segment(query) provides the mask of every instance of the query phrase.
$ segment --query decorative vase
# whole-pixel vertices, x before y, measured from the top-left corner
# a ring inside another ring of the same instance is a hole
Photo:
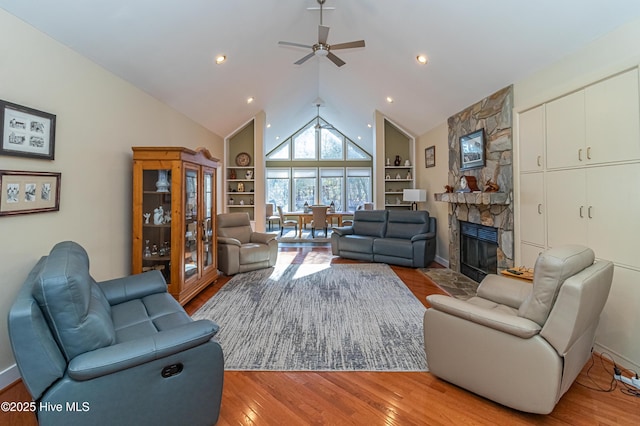
[[[333,200],[330,204],[330,206],[329,210],[331,213],[335,213],[335,204]]]
[[[169,192],[170,182],[169,184],[168,177],[168,170],[158,170],[158,179],[156,183],[157,192],[165,193]]]
[[[308,202],[305,202],[303,207],[304,211],[304,213],[308,213],[309,211],[309,207]]]
[[[394,163],[395,166],[400,166],[401,162],[400,156],[398,155],[396,155]]]

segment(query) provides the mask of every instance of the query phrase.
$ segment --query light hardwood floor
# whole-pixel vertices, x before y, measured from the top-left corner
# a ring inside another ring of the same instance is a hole
[[[527,414],[506,408],[436,378],[429,373],[318,372],[253,372],[227,371],[225,375],[221,414],[217,425],[304,425],[308,424],[339,425],[535,425],[640,425],[640,398],[624,395],[618,388],[610,392],[599,392],[585,386],[609,388],[612,365],[595,355],[595,363],[589,372],[587,365],[571,388],[563,397],[552,413],[546,416]],[[355,262],[332,257],[329,246],[308,246],[299,247],[283,246],[279,254],[279,262],[298,263],[351,263]],[[393,266],[394,271],[426,306],[426,295],[444,292],[415,269]],[[186,305],[187,312],[193,313],[228,281],[229,277],[223,277]],[[29,395],[20,381],[1,393],[0,401],[29,401]],[[0,424],[15,425],[34,425],[35,420],[32,414],[14,414],[0,413]]]

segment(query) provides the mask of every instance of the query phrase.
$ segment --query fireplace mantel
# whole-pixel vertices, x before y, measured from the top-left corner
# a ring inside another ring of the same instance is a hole
[[[509,194],[501,192],[469,192],[465,193],[461,192],[447,193],[435,193],[434,197],[436,201],[445,202],[455,204],[489,205],[509,205],[511,201]]]

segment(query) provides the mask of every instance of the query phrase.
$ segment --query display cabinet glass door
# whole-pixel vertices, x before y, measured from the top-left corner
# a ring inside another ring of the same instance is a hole
[[[215,187],[213,170],[205,169],[203,176],[203,219],[202,223],[203,263],[203,269],[206,269],[214,264],[214,240],[213,242],[215,213],[214,202],[214,185]]]
[[[184,181],[185,187],[184,193],[185,195],[184,217],[185,231],[184,278],[185,281],[198,277],[198,202],[198,171],[193,169],[186,168]]]
[[[135,220],[142,220],[142,271],[159,270],[163,275],[166,281],[170,284],[171,252],[171,194],[167,182],[171,182],[171,170],[143,170],[143,215]]]

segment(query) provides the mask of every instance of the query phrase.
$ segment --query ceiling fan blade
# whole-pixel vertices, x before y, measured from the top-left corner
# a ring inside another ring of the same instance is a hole
[[[313,47],[310,45],[306,45],[298,43],[283,41],[279,41],[278,44],[281,45],[291,46],[298,47],[307,48],[311,49]]]
[[[300,65],[305,62],[309,59],[314,56],[314,52],[312,52],[295,62],[294,64],[299,65]]]
[[[365,47],[365,42],[364,40],[360,40],[358,41],[354,41],[345,43],[341,43],[329,46],[332,50],[341,49],[354,48],[361,47]]]
[[[339,58],[334,54],[330,52],[329,52],[327,56],[327,58],[333,62],[333,63],[339,67],[345,65],[345,62]]]
[[[318,37],[318,43],[321,44],[326,44],[328,36],[329,30],[330,28],[326,26],[320,25],[319,24]]]

